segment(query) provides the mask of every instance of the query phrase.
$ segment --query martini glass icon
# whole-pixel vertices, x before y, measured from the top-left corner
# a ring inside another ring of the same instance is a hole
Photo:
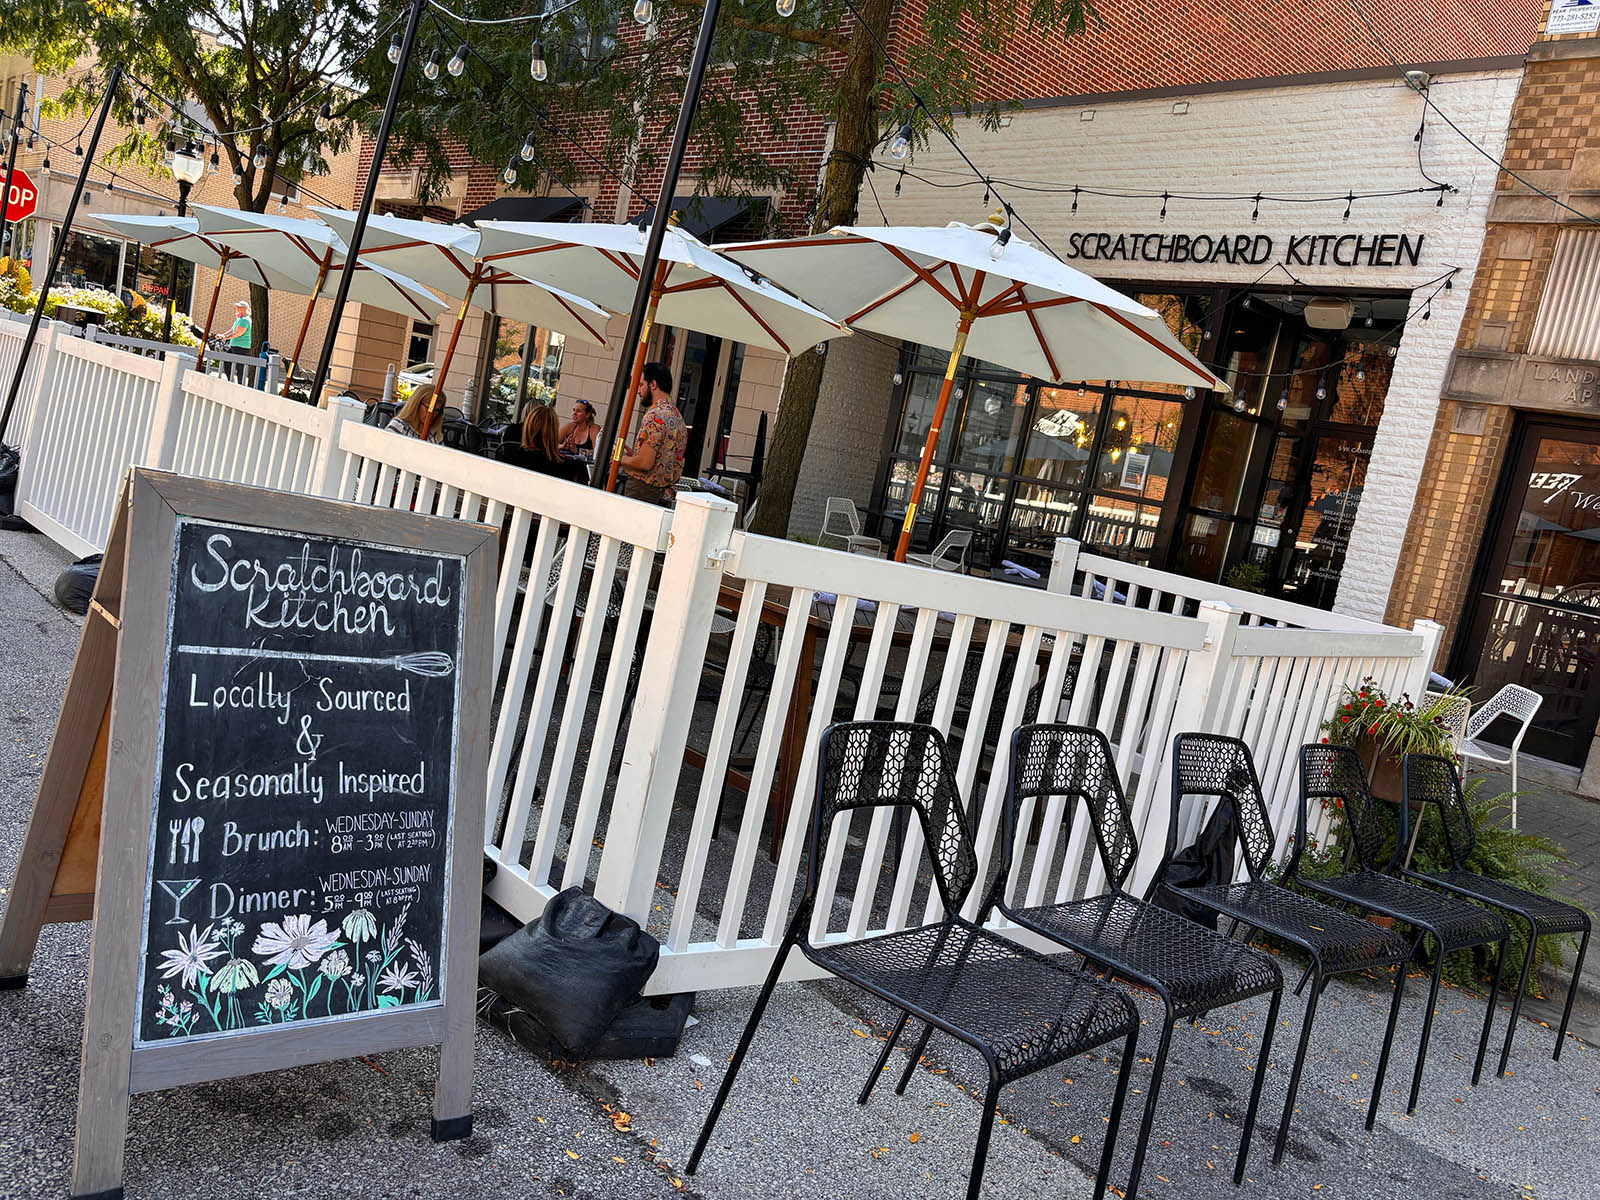
[[[169,925],[181,925],[185,923],[181,915],[181,902],[200,883],[199,878],[175,880],[157,879],[157,884],[173,899],[174,915],[165,923]]]

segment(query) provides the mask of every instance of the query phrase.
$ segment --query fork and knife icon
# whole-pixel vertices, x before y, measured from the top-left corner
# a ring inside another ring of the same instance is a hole
[[[173,819],[169,822],[170,845],[169,852],[169,864],[179,863],[179,853],[181,848],[183,865],[198,862],[200,857],[200,838],[205,826],[205,819],[199,816],[185,819],[181,818]]]

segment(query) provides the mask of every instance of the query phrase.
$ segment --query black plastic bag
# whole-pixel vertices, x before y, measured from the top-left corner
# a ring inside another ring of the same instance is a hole
[[[1237,831],[1233,803],[1225,801],[1218,804],[1194,844],[1179,851],[1158,870],[1146,898],[1149,902],[1215,930],[1217,926],[1217,912],[1186,900],[1181,895],[1182,889],[1213,885],[1225,885],[1232,882]]]
[[[55,585],[55,596],[58,604],[72,612],[82,615],[88,611],[97,580],[103,556],[99,553],[75,561],[58,576]]]
[[[586,1058],[620,1011],[635,999],[655,968],[660,944],[631,919],[615,913],[577,887],[554,896],[539,917],[480,956],[479,985],[489,989],[547,1031],[551,1040],[574,1059]]]
[[[0,515],[9,515],[14,512],[15,496],[20,467],[20,454],[18,450],[9,446],[0,445]]]

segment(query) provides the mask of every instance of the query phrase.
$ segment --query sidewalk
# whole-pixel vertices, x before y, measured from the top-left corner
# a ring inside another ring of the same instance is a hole
[[[947,1039],[936,1038],[904,1098],[882,1085],[865,1109],[853,1102],[892,1015],[843,984],[780,986],[697,1178],[681,1170],[754,998],[754,989],[701,993],[679,1052],[674,1058],[555,1066],[479,1025],[472,1138],[440,1147],[427,1136],[436,1053],[406,1050],[134,1098],[125,1171],[126,1196],[236,1198],[305,1194],[350,1197],[582,1197],[603,1200],[676,1197],[960,1198],[979,1116],[981,1063]],[[1269,1164],[1304,1000],[1286,995],[1245,1184],[1235,1191],[1230,1176],[1265,1004],[1231,1005],[1176,1033],[1140,1196],[1166,1200],[1376,1200],[1422,1192],[1432,1200],[1589,1200],[1600,1172],[1600,1146],[1584,1134],[1600,1123],[1600,1052],[1571,1041],[1558,1064],[1550,1059],[1552,1033],[1529,1021],[1519,1030],[1508,1077],[1468,1088],[1483,1000],[1452,989],[1442,995],[1418,1113],[1403,1114],[1427,988],[1410,981],[1375,1133],[1362,1128],[1387,1002],[1388,980],[1338,979],[1324,994],[1283,1166]],[[67,1194],[90,927],[78,923],[45,929],[28,989],[0,994],[0,1197]],[[0,887],[9,881],[77,638],[77,625],[45,597],[63,558],[39,538],[0,533],[0,712]],[[1089,1197],[1116,1067],[1097,1058],[1070,1062],[1004,1090],[983,1190],[987,1200]],[[1112,1180],[1125,1181],[1157,1030],[1157,1008],[1141,997],[1145,1025]]]

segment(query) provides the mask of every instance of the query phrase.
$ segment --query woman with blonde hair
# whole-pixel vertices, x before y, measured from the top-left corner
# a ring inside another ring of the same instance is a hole
[[[417,386],[387,426],[387,430],[412,438],[422,438],[425,425],[428,429],[427,441],[436,444],[443,442],[441,413],[446,405],[446,397],[442,391],[438,391],[430,384]]]
[[[530,406],[522,423],[520,442],[503,445],[500,455],[502,460],[527,469],[575,482],[587,482],[587,471],[581,462],[563,456],[560,451],[558,421],[552,406],[537,403]]]

